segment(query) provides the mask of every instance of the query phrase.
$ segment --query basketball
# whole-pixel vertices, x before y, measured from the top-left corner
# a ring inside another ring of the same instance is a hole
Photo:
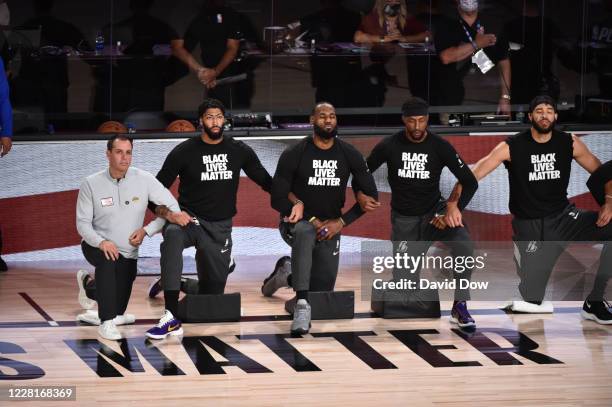
[[[169,132],[175,133],[188,132],[195,132],[196,130],[195,126],[189,121],[184,119],[180,119],[172,122],[166,127],[166,131]]]
[[[101,134],[120,133],[128,133],[128,131],[124,124],[121,123],[117,121],[107,121],[103,123],[98,127],[97,132]]]

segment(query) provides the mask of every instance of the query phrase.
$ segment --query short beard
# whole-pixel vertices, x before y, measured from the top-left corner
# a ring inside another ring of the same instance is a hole
[[[546,134],[552,131],[553,130],[556,123],[556,121],[553,121],[549,124],[551,125],[547,128],[543,128],[534,120],[531,121],[532,126],[536,131],[537,133],[542,134]]]
[[[223,127],[219,127],[219,132],[217,133],[212,132],[212,128],[210,128],[205,125],[203,125],[204,132],[213,140],[217,140],[221,138],[223,135]]]
[[[329,132],[316,124],[313,125],[315,134],[323,139],[328,140],[337,136],[337,126],[335,127],[330,131]]]

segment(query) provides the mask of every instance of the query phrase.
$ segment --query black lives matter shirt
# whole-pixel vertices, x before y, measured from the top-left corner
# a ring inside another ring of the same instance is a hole
[[[304,204],[304,219],[308,220],[312,215],[322,220],[339,218],[345,202],[346,187],[351,174],[364,186],[363,191],[368,195],[377,197],[377,193],[375,183],[361,154],[351,145],[339,139],[335,139],[333,146],[327,150],[320,149],[315,145],[312,137],[308,137],[297,144],[286,149],[280,157],[273,182],[272,194],[272,206],[283,215],[291,214],[292,205],[288,198],[289,192],[293,192]],[[356,204],[343,217],[344,221],[349,224],[362,214],[360,207]]]
[[[187,140],[176,146],[167,157],[161,169],[157,175],[157,179],[168,188],[179,175],[179,193],[178,202],[182,209],[205,220],[214,221],[229,219],[236,214],[236,200],[241,170],[266,191],[271,191],[271,178],[252,149],[244,143],[225,136],[220,144],[207,144],[198,136]]]
[[[367,165],[372,173],[384,163],[388,166],[388,181],[392,191],[391,206],[395,211],[405,216],[421,216],[433,210],[441,198],[440,179],[443,168],[448,167],[462,185],[463,189],[458,205],[461,210],[469,203],[477,188],[477,181],[468,166],[464,162],[451,144],[439,136],[428,131],[427,135],[424,141],[417,143],[410,141],[403,130],[394,135],[384,139],[375,146],[367,160]]]
[[[534,219],[546,217],[560,212],[570,204],[567,198],[567,189],[569,181],[573,156],[573,140],[571,134],[554,130],[551,139],[545,143],[539,143],[534,140],[530,129],[507,138],[506,142],[509,146],[510,152],[510,161],[505,161],[504,163],[508,171],[510,191],[509,210],[514,216],[524,219]]]

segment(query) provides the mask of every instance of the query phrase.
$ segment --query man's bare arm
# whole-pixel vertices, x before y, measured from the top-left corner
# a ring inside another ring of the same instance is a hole
[[[510,161],[510,152],[508,144],[505,142],[501,142],[486,156],[477,162],[471,169],[477,181],[479,181],[485,177],[505,161]],[[456,204],[461,194],[461,184],[457,183],[449,196],[448,201]]]
[[[486,156],[477,162],[474,167],[471,168],[476,180],[479,181],[485,177],[505,161],[510,161],[510,152],[508,144],[505,142],[501,142]],[[447,201],[447,214],[444,218],[444,223],[449,226],[454,227],[458,227],[463,226],[461,213],[458,208],[458,201],[461,195],[462,189],[462,185],[457,182],[450,195]]]
[[[171,41],[172,54],[177,58],[187,65],[192,71],[196,73],[203,68],[195,58],[184,46],[184,39],[176,39]]]
[[[572,135],[573,141],[573,157],[580,166],[590,173],[595,172],[601,165],[600,161],[576,135]]]

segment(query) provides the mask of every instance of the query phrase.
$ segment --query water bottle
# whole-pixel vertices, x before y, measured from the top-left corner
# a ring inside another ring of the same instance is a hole
[[[100,55],[104,49],[104,47],[105,39],[103,34],[102,31],[98,31],[95,38],[95,51],[96,55]]]

